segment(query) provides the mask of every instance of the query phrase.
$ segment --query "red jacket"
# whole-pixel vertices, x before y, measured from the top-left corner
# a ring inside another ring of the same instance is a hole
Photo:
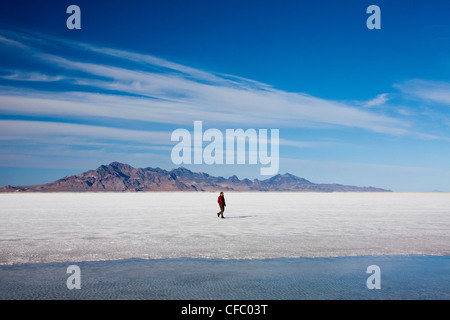
[[[219,206],[220,205],[224,205],[225,207],[225,200],[223,196],[219,196],[218,199]]]

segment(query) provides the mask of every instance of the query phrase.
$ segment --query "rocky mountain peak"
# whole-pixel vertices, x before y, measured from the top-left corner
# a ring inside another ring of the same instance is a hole
[[[150,167],[137,169],[127,164],[121,163],[116,161],[99,167],[95,170],[91,170],[77,175],[69,176],[47,184],[30,186],[7,186],[0,188],[0,192],[93,192],[106,191],[125,192],[148,191],[218,191],[222,190],[233,191],[301,191],[322,192],[345,191],[365,191],[376,192],[386,190],[370,187],[358,187],[333,184],[315,184],[303,178],[298,177],[289,173],[279,174],[264,180],[252,180],[246,179],[240,180],[235,174],[227,179],[220,177],[214,177],[202,172],[198,173],[182,167],[168,171],[158,168],[154,169]]]

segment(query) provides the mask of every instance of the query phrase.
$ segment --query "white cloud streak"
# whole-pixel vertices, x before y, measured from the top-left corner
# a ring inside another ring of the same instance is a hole
[[[387,93],[383,93],[378,95],[373,99],[365,102],[364,105],[366,107],[373,107],[382,105],[388,101],[388,95]]]
[[[10,39],[1,35],[0,36],[0,43],[8,46],[12,46],[17,47],[23,49],[28,47],[22,43],[21,42]]]
[[[404,93],[414,97],[417,97],[426,101],[431,102],[442,104],[450,106],[450,82],[426,81],[427,80],[414,79],[401,84],[393,85],[398,89]]]
[[[7,75],[1,76],[0,77],[1,78],[8,80],[24,81],[41,82],[48,82],[59,81],[65,78],[61,76],[52,76],[36,72],[24,73],[26,72],[14,72],[12,73]]]
[[[63,143],[71,142],[75,138],[81,138],[87,141],[91,140],[98,141],[98,140],[131,141],[164,145],[169,144],[171,132],[157,131],[146,131],[125,129],[79,124],[44,121],[3,120],[0,120],[0,140],[5,141],[11,140],[50,141],[45,139],[52,138],[51,142],[54,143],[54,138],[58,139]]]

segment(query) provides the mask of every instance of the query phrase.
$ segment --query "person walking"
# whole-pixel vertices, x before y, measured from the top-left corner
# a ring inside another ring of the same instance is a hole
[[[217,216],[223,218],[224,218],[223,214],[226,205],[224,196],[223,192],[220,192],[220,194],[218,198],[218,203],[220,208],[220,212],[217,213]]]

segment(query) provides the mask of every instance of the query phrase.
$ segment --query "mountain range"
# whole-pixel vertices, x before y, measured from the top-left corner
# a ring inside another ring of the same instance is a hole
[[[316,184],[304,179],[288,173],[282,175],[278,174],[265,180],[258,180],[240,179],[234,175],[228,178],[217,177],[204,173],[193,172],[183,167],[177,168],[169,171],[158,168],[135,168],[127,164],[113,162],[108,165],[102,165],[96,169],[76,175],[67,176],[51,183],[27,186],[7,186],[0,188],[0,192],[127,192],[150,191],[295,191],[324,192],[386,192],[391,191],[378,188],[349,186],[337,184]]]

